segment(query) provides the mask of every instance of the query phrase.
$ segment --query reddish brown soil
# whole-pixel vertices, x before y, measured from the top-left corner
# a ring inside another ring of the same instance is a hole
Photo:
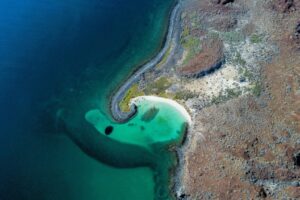
[[[269,32],[271,39],[278,46],[278,55],[274,55],[273,59],[268,64],[262,64],[261,74],[263,90],[259,97],[251,95],[244,96],[216,105],[210,106],[198,111],[194,120],[195,126],[191,133],[191,137],[187,142],[187,150],[183,169],[182,184],[186,195],[191,199],[288,199],[300,199],[300,168],[297,164],[296,157],[300,152],[300,38],[297,29],[300,20],[299,1],[293,1],[293,6],[287,6],[288,1],[272,0],[274,1],[266,1],[265,12],[272,16],[275,31]],[[216,44],[210,48],[206,48],[188,65],[183,68],[182,72],[193,73],[211,66],[219,57],[214,55],[220,54],[220,47]],[[246,32],[255,30],[253,23],[249,21]],[[201,140],[197,137],[201,133],[206,138]],[[224,12],[226,16],[231,8],[226,8]],[[208,2],[204,7],[211,6]],[[241,0],[234,3],[245,2]],[[272,10],[268,5],[273,5]],[[205,3],[199,3],[199,7]]]
[[[206,42],[203,46],[201,52],[192,59],[190,63],[180,69],[180,73],[184,75],[191,76],[192,76],[196,75],[213,67],[220,62],[223,58],[223,44],[220,40],[216,39]]]

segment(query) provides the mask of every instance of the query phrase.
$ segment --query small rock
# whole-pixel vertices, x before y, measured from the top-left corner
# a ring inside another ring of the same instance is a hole
[[[267,194],[263,187],[262,187],[259,192],[259,195],[258,196],[262,198],[266,198],[267,196]]]
[[[239,81],[242,83],[246,81],[246,78],[244,77],[240,77]]]
[[[300,34],[300,22],[298,22],[298,24],[295,29],[296,34]]]
[[[294,165],[295,165],[299,167],[300,167],[300,153],[298,153],[293,157]]]

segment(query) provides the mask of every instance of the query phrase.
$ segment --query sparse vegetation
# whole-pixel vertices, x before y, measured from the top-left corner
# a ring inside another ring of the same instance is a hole
[[[256,97],[260,96],[262,89],[261,83],[257,81],[254,85],[252,89],[252,93],[256,96],[258,96]]]
[[[126,112],[130,111],[130,109],[129,104],[131,99],[139,96],[148,95],[156,95],[162,97],[168,98],[172,98],[173,96],[166,93],[166,89],[167,89],[171,86],[171,82],[165,77],[162,77],[150,84],[144,89],[143,90],[139,89],[139,87],[137,83],[132,85],[130,89],[125,94],[123,99],[119,104],[121,111]]]
[[[196,54],[200,52],[201,49],[200,44],[200,39],[196,37],[190,36],[186,38],[182,41],[182,46],[187,50],[187,54],[183,62],[184,65],[188,63],[191,59],[195,57]]]
[[[240,53],[238,52],[236,55],[236,59],[235,57],[234,62],[242,66],[245,66],[246,65],[246,61],[242,58]]]
[[[242,91],[237,89],[226,89],[225,93],[227,98],[229,99],[237,97],[241,95],[242,93]]]
[[[181,41],[182,46],[186,49],[188,50],[192,50],[197,51],[195,50],[199,49],[200,41],[200,39],[196,37],[192,36],[188,36],[188,37],[183,38]]]
[[[195,94],[189,91],[179,91],[175,93],[174,99],[181,100],[185,100],[195,97]]]
[[[262,42],[262,36],[260,35],[255,34],[251,35],[250,39],[251,43],[258,43]]]
[[[244,77],[249,80],[252,80],[254,77],[253,73],[248,69],[246,67],[243,71],[243,75],[242,73],[243,77]]]
[[[224,95],[220,95],[218,96],[213,96],[212,100],[211,101],[212,104],[218,104],[225,101],[226,100]]]
[[[181,36],[181,40],[182,39],[189,36],[190,34],[190,30],[188,26],[185,26],[183,29]]]
[[[241,67],[237,70],[239,70],[239,73],[241,77],[248,80],[248,81],[252,81],[254,80],[254,76],[253,72],[251,72],[248,68],[242,67]]]
[[[220,37],[220,36],[218,32],[210,31],[209,33],[208,31],[208,36],[207,34],[208,38],[213,39],[219,39]]]
[[[158,79],[152,83],[147,86],[144,91],[147,94],[154,94],[158,95],[163,96],[163,93],[164,95],[166,89],[167,89],[171,86],[171,82],[166,77],[162,77]]]
[[[169,47],[164,55],[162,59],[157,65],[157,67],[159,67],[166,63],[167,60],[170,55],[172,47],[170,45]]]
[[[241,42],[244,38],[242,34],[238,32],[234,31],[230,31],[232,32],[225,32],[223,35],[223,39],[228,42],[233,43]]]
[[[221,92],[218,96],[214,96],[211,101],[212,104],[218,104],[222,102],[224,102],[230,99],[235,98],[241,95],[242,93],[242,91],[238,89],[234,88],[230,88],[232,89],[226,89],[224,93],[222,94]]]
[[[200,40],[198,37],[192,36],[190,32],[190,28],[187,26],[185,26],[181,34],[180,42],[182,46],[186,51],[187,49],[187,55],[185,59],[183,64],[187,64],[200,50],[201,49],[200,44]]]
[[[120,102],[119,104],[121,111],[126,112],[130,111],[129,103],[132,98],[136,98],[135,97],[144,95],[144,92],[142,91],[138,88],[138,84],[133,84],[131,87],[126,93],[124,97]]]

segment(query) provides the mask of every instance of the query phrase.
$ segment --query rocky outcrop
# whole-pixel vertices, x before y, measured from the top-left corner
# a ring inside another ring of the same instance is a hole
[[[295,29],[294,35],[293,38],[295,45],[297,50],[300,50],[300,21],[299,21],[296,26]]]
[[[291,11],[294,7],[294,0],[280,0],[278,3],[278,5],[282,12],[286,12]]]
[[[299,21],[296,26],[295,29],[295,33],[294,34],[297,39],[300,39],[300,21]]]
[[[300,3],[298,0],[272,0],[272,8],[277,11],[283,13],[287,13],[295,11],[299,9]]]
[[[223,43],[221,40],[217,39],[210,39],[212,40],[207,40],[203,46],[201,52],[192,59],[190,63],[184,66],[180,69],[179,70],[180,74],[187,77],[198,78],[210,73],[211,73],[220,68],[224,62]]]
[[[213,3],[224,5],[229,4],[227,3],[232,3],[236,0],[213,0]]]
[[[168,50],[171,46],[171,44],[176,45],[177,43],[178,26],[180,14],[181,10],[179,2],[174,8],[170,16],[169,23],[168,32],[165,39],[163,48],[160,51],[155,57],[148,62],[142,66],[134,73],[131,76],[126,82],[122,84],[111,98],[110,105],[111,109],[110,109],[112,116],[113,117],[115,121],[121,122],[125,122],[126,121],[136,113],[136,108],[134,105],[130,107],[130,111],[128,112],[123,112],[120,107],[119,104],[121,102],[129,88],[142,77],[144,73],[145,73],[157,65],[163,58],[166,54]],[[171,52],[169,54],[173,53],[171,48]]]

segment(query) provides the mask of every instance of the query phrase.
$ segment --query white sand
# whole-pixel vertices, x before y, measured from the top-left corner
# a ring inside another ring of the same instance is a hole
[[[239,80],[239,74],[237,70],[233,65],[229,64],[225,64],[222,68],[212,74],[206,76],[199,79],[193,79],[183,85],[184,90],[189,90],[199,95],[199,98],[204,97],[206,97],[210,99],[214,97],[217,97],[227,89],[242,88],[247,87],[248,83],[247,82],[241,83]]]
[[[184,107],[175,101],[170,99],[154,96],[140,96],[132,99],[131,98],[130,105],[135,104],[135,105],[139,104],[139,101],[147,100],[148,101],[154,102],[165,103],[170,105],[184,116],[184,118],[186,118],[188,124],[191,125],[192,123],[191,117]]]

